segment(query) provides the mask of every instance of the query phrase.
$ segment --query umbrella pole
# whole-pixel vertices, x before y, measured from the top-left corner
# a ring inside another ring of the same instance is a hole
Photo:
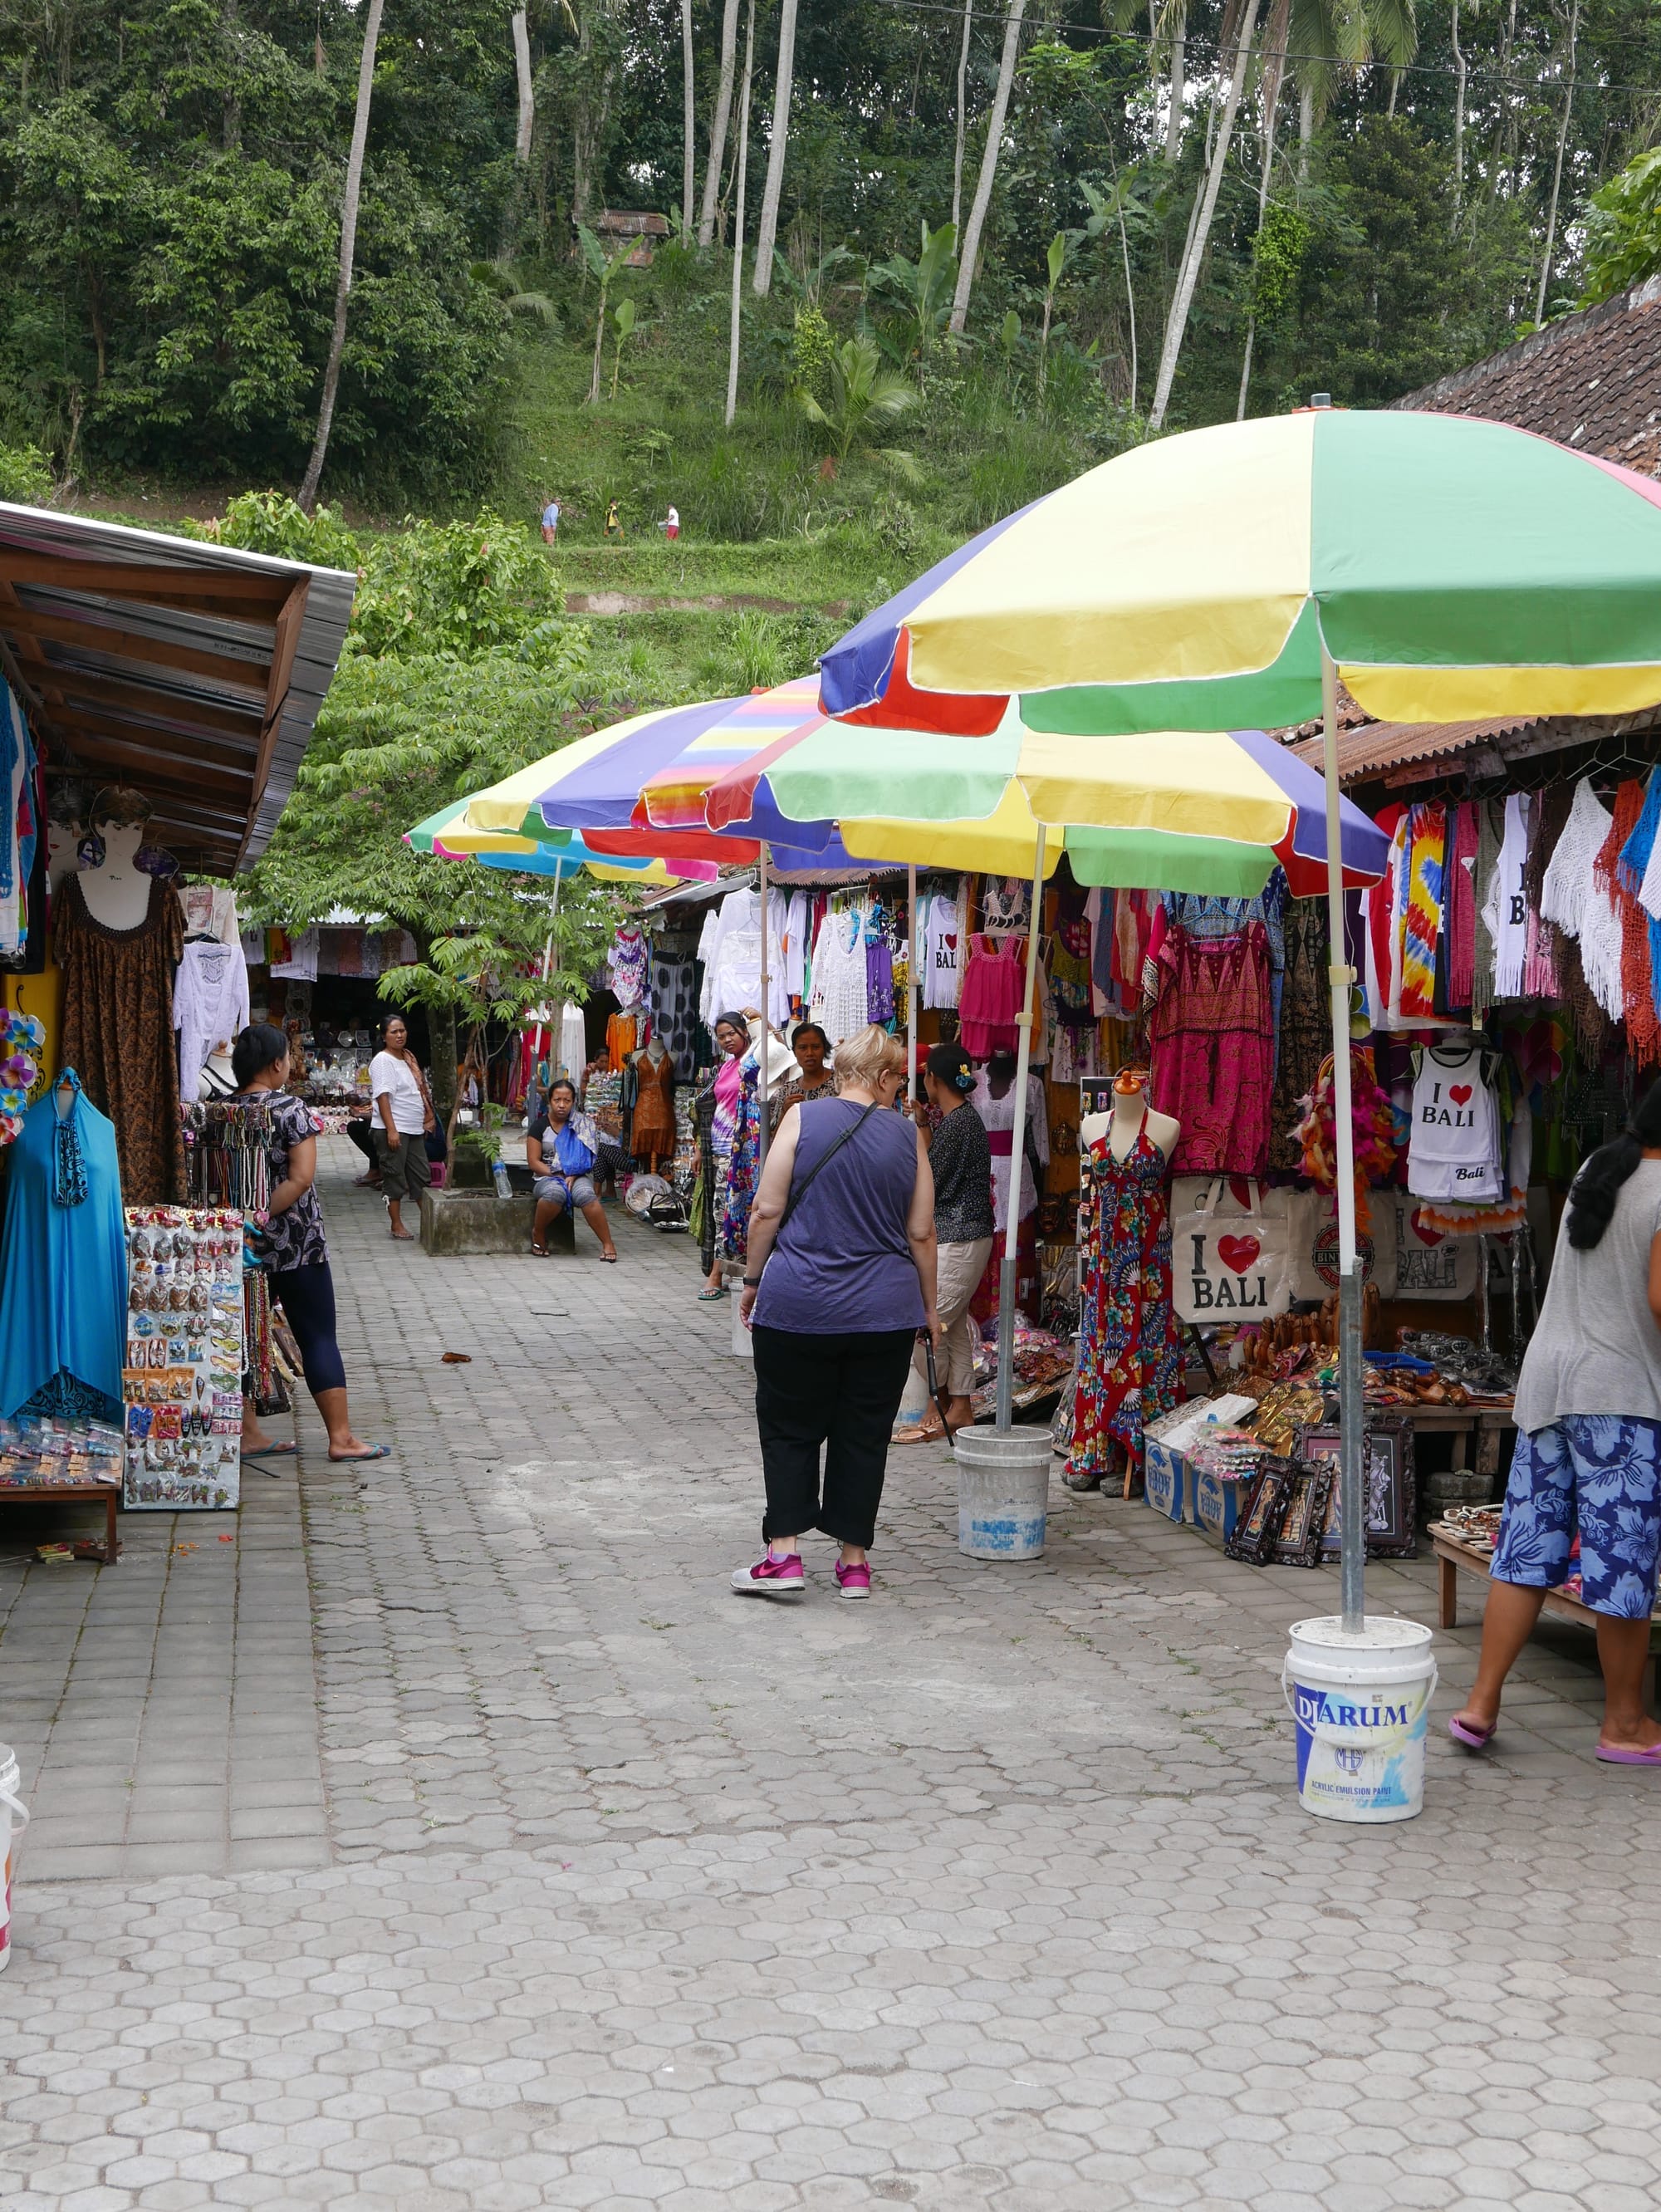
[[[1026,1130],[1027,1097],[1040,940],[1046,840],[1046,826],[1040,822],[1037,835],[1023,1010],[1018,1018],[1019,1037],[1007,1204],[1005,1244],[1000,1277],[998,1352],[996,1433],[1007,1434],[1012,1426],[1013,1350],[1019,1210]]]
[[[1361,1279],[1357,1253],[1349,1044],[1349,994],[1355,974],[1346,963],[1337,742],[1337,669],[1323,641],[1322,672],[1331,989],[1334,1064],[1335,1159],[1339,1255],[1339,1377],[1342,1447],[1340,1466],[1342,1615],[1345,1632],[1360,1634],[1364,1624],[1365,1506],[1363,1362],[1361,1353]]]
[[[771,1038],[767,865],[767,844],[764,839],[759,844],[758,889],[761,903],[761,941],[760,975],[761,1014],[763,1022],[758,1082],[758,1176],[767,1164],[769,1130],[769,1093],[768,1066]]]
[[[909,947],[906,1012],[907,1055],[907,1079],[906,1102],[908,1108],[916,1097],[918,1066],[916,1038],[918,1001],[918,971],[917,871],[915,863],[909,863],[907,870]]]

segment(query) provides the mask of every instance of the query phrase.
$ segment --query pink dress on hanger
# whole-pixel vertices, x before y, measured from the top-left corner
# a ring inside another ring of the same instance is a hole
[[[970,939],[970,954],[961,991],[959,1015],[961,1042],[972,1058],[985,1060],[997,1050],[1017,1051],[1019,1040],[1017,1018],[1024,1001],[1024,975],[1018,956],[981,934]]]

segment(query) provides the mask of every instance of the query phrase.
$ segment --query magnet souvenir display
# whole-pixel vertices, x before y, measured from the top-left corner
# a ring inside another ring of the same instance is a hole
[[[126,1211],[130,1284],[124,1387],[126,1447],[124,1504],[129,1510],[233,1510],[239,1504],[244,1352],[243,1219],[239,1212],[154,1206]]]

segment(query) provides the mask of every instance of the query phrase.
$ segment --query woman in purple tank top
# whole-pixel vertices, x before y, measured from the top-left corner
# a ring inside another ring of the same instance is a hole
[[[893,1423],[903,1395],[918,1329],[925,1327],[938,1344],[933,1189],[926,1149],[911,1121],[891,1110],[905,1081],[905,1048],[884,1030],[871,1025],[835,1051],[840,1097],[806,1101],[789,1109],[772,1148],[752,1207],[741,1314],[753,1326],[757,1413],[767,1493],[763,1557],[731,1577],[735,1591],[768,1596],[798,1596],[805,1589],[799,1532],[816,1527],[840,1543],[835,1580],[844,1599],[870,1596],[869,1560]],[[821,1504],[820,1452],[825,1448]]]

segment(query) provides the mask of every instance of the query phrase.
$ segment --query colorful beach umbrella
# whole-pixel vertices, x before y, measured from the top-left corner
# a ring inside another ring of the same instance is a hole
[[[605,856],[594,852],[580,837],[570,836],[561,844],[470,828],[464,820],[468,801],[464,799],[451,803],[404,833],[403,842],[417,852],[450,860],[470,860],[494,871],[564,879],[585,870],[597,880],[627,882],[646,887],[665,886],[680,880],[713,881],[719,869],[708,862],[686,861],[671,870],[661,858]]]
[[[1028,728],[1073,733],[1285,726],[1322,714],[1322,645],[1355,698],[1382,720],[1436,722],[1496,715],[1620,714],[1661,702],[1661,486],[1649,477],[1500,423],[1456,416],[1321,409],[1189,432],[1129,450],[983,532],[851,629],[823,658],[821,691],[827,712],[891,726],[990,734],[1013,696]]]
[[[1278,860],[1294,896],[1312,896],[1325,888],[1326,829],[1323,778],[1261,732],[1162,733],[1158,739],[1082,739],[1028,732],[1011,708],[990,737],[968,738],[927,732],[861,728],[814,715],[746,766],[730,770],[708,790],[704,811],[712,828],[752,827],[763,817],[787,837],[791,822],[835,814],[846,847],[866,859],[1031,874],[1040,823],[1058,833],[1046,843],[1051,866],[1064,848],[1080,883],[1249,896],[1260,891]],[[1376,881],[1388,863],[1388,840],[1361,811],[1345,801],[1339,818],[1347,883]]]
[[[803,698],[779,702],[769,693],[646,713],[574,742],[471,798],[465,814],[469,825],[543,839],[562,830],[580,832],[591,849],[600,855],[653,854],[672,863],[688,860],[749,863],[759,860],[765,825],[716,832],[706,826],[701,805],[686,797],[764,749],[814,708],[810,680]],[[846,868],[856,865],[829,821],[795,823],[773,859],[783,869]],[[644,793],[655,788],[675,822],[660,822],[648,813]]]

